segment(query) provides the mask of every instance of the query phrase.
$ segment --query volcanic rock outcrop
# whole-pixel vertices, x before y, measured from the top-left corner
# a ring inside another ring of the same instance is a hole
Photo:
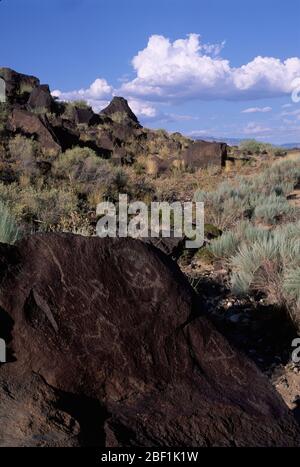
[[[32,90],[40,85],[39,79],[35,77],[19,73],[9,68],[0,68],[0,78],[4,80],[5,84],[6,98],[9,104],[24,104],[28,99]]]
[[[183,160],[186,167],[191,168],[204,168],[212,165],[221,167],[225,166],[225,162],[227,158],[227,145],[223,143],[214,143],[203,141],[197,141],[188,148],[182,155]]]
[[[140,155],[148,157],[151,169],[147,168],[147,172],[151,175],[157,175],[177,169],[193,169],[204,168],[210,165],[223,166],[227,155],[226,145],[221,143],[211,143],[202,141],[194,142],[177,133],[172,134],[162,131],[154,131],[142,127],[138,119],[131,109],[127,100],[122,97],[114,97],[108,106],[98,114],[84,102],[66,103],[53,98],[48,85],[41,85],[38,78],[21,74],[7,68],[0,68],[0,78],[4,80],[6,95],[8,137],[13,137],[18,133],[36,140],[40,145],[41,153],[55,157],[58,153],[77,146],[86,146],[94,150],[99,157],[111,158],[113,163],[121,165],[133,164]]]
[[[8,119],[8,129],[14,133],[20,132],[27,135],[34,136],[40,144],[41,151],[48,154],[56,156],[58,155],[61,149],[58,141],[48,122],[47,117],[37,115],[26,110],[16,108],[13,110]]]
[[[0,446],[76,446],[80,445],[141,446],[295,446],[300,444],[300,435],[293,417],[269,383],[250,361],[233,349],[201,313],[201,304],[196,301],[193,291],[175,263],[154,247],[132,239],[110,239],[86,238],[69,234],[39,234],[22,240],[15,246],[0,245],[0,323],[1,335],[9,344],[9,363],[0,367],[0,420]]]
[[[139,121],[135,115],[132,111],[128,104],[128,101],[122,97],[119,97],[115,96],[107,107],[101,111],[101,115],[102,114],[112,117],[115,113],[124,114],[128,119],[130,121],[140,127]]]
[[[50,90],[48,85],[42,85],[35,87],[32,91],[29,97],[28,103],[28,107],[33,110],[46,110],[50,113],[54,108],[54,101],[51,95]]]

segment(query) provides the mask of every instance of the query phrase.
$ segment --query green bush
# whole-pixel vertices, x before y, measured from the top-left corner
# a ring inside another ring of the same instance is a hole
[[[237,255],[232,257],[231,262],[231,267],[233,271],[232,277],[231,279],[233,292],[239,295],[248,293],[250,290],[263,291],[265,292],[268,287],[270,288],[270,281],[274,279],[275,276],[279,277],[280,270],[282,266],[282,258],[280,254],[280,245],[273,236],[271,236],[251,245],[244,244],[240,247]],[[275,286],[277,289],[277,280]]]
[[[76,100],[71,102],[71,104],[75,107],[84,109],[89,108],[90,108],[89,104],[83,99],[79,100]]]
[[[0,198],[9,208],[11,212],[18,222],[26,222],[30,224],[34,227],[39,227],[45,230],[52,225],[59,223],[61,218],[77,210],[78,199],[73,190],[66,188],[44,187],[40,188],[32,186],[22,187],[15,183],[8,185],[0,183]]]
[[[292,300],[299,308],[300,298],[300,264],[297,268],[293,269],[287,269],[284,275],[284,279],[283,284],[284,291],[288,299]]]
[[[234,185],[227,182],[220,184],[216,191],[210,192],[196,191],[194,199],[196,201],[204,202],[206,211],[207,221],[213,223],[223,230],[230,228],[238,221],[247,218],[267,223],[267,224],[293,220],[299,217],[299,210],[291,206],[285,198],[297,185],[300,179],[300,161],[281,161],[276,163],[272,166],[256,177],[247,178],[239,177]]]
[[[274,194],[269,196],[262,199],[260,203],[257,204],[254,210],[254,218],[257,220],[266,224],[275,224],[279,221],[283,219],[287,221],[291,221],[296,219],[298,212],[298,208],[292,206],[285,197],[281,196],[277,196]]]
[[[86,147],[83,148],[79,147],[74,147],[73,149],[69,149],[64,153],[60,155],[53,165],[53,171],[56,176],[67,179],[71,182],[75,181],[84,182],[89,182],[97,179],[102,170],[106,167],[108,163],[97,156],[95,152],[91,149]]]
[[[229,231],[229,232],[222,233],[224,234],[216,240],[212,242],[208,249],[216,258],[220,259],[224,259],[228,258],[234,254],[237,250],[239,245],[239,239],[234,233]]]
[[[228,232],[212,242],[209,249],[217,258],[225,259],[231,273],[231,283],[232,291],[239,296],[254,292],[264,293],[268,299],[270,303],[280,306],[284,306],[289,312],[292,318],[299,322],[300,302],[300,222],[278,226],[273,230],[268,230],[252,226],[248,221],[237,226],[232,232]]]
[[[208,248],[214,257],[223,261],[230,271],[232,292],[238,295],[244,295],[249,293],[258,292],[265,294],[270,303],[285,307],[296,322],[300,323],[300,222],[291,223],[278,226],[272,230],[254,226],[248,220],[237,224],[232,231],[226,232],[220,237],[212,241]]]
[[[130,120],[126,112],[122,112],[118,111],[110,115],[111,121],[112,119],[115,123],[122,124],[127,124]]]
[[[35,175],[37,170],[36,167],[36,160],[37,148],[36,143],[33,139],[25,137],[21,135],[16,135],[15,137],[9,140],[9,151],[11,159],[14,163],[15,170],[23,175],[29,175],[27,176]]]
[[[282,149],[276,147],[271,144],[259,142],[254,139],[249,139],[251,140],[246,140],[241,143],[239,147],[241,151],[252,154],[261,155],[259,154],[267,153],[278,156],[283,155],[283,153]]]
[[[8,244],[14,244],[19,236],[19,229],[16,224],[7,207],[0,200],[0,242]]]

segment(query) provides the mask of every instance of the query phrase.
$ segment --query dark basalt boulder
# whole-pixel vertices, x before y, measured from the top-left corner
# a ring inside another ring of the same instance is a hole
[[[51,95],[50,90],[48,85],[40,85],[32,90],[28,102],[28,108],[31,110],[37,110],[41,109],[50,112],[53,110],[54,106],[54,100]]]
[[[14,108],[8,119],[8,124],[7,126],[10,132],[15,133],[21,133],[27,136],[33,136],[40,144],[41,149],[45,155],[52,156],[56,156],[61,150],[61,148],[56,137],[49,124],[46,116],[42,116],[19,108]]]
[[[64,114],[64,119],[67,120],[75,125],[85,125],[89,126],[102,124],[104,119],[103,118],[103,117],[99,115],[94,113],[93,109],[90,107],[83,107],[73,106],[73,107],[70,111],[69,109],[69,114],[65,115]]]
[[[106,115],[110,117],[115,114],[123,114],[130,121],[139,127],[141,127],[137,118],[129,106],[128,102],[125,98],[121,97],[114,97],[108,106],[99,113],[102,114]]]
[[[102,123],[101,117],[93,112],[92,108],[88,107],[84,108],[82,107],[75,107],[74,110],[74,119],[76,124],[84,124],[89,126],[92,125],[97,125],[101,123]]]
[[[185,249],[185,243],[187,239],[185,236],[179,237],[175,237],[173,232],[171,237],[164,237],[161,235],[157,238],[152,238],[149,233],[149,236],[142,239],[145,243],[150,244],[154,246],[168,256],[176,260],[178,259]]]
[[[96,127],[83,127],[73,124],[71,121],[59,118],[51,120],[51,129],[63,152],[76,146],[84,147],[88,147],[95,151],[99,156],[108,159],[111,157],[114,146],[110,141],[110,145],[106,139],[103,140],[102,137],[98,137],[98,133],[100,133]]]
[[[24,104],[28,101],[29,96],[33,89],[39,86],[40,82],[38,78],[19,73],[9,68],[0,68],[0,78],[4,79],[6,91],[6,98],[8,103],[13,104],[17,103]]]
[[[112,122],[111,128],[113,135],[114,138],[119,141],[119,143],[123,142],[127,142],[131,140],[136,138],[137,129],[131,125],[121,124],[114,122]]]
[[[86,238],[67,234],[39,234],[23,240],[14,247],[0,245],[0,337],[5,337],[9,343],[10,362],[0,367],[0,418],[7,422],[0,424],[0,445],[35,446],[72,446],[76,445],[143,446],[300,446],[300,435],[295,420],[279,396],[254,365],[229,345],[204,316],[189,284],[174,262],[157,249],[138,240]]]
[[[227,146],[225,143],[221,143],[201,141],[198,141],[189,146],[187,150],[182,154],[182,158],[186,168],[205,168],[212,165],[220,167],[224,167],[226,162],[227,156]]]
[[[113,152],[116,146],[118,146],[118,143],[113,135],[111,130],[105,130],[101,129],[92,131],[94,130],[88,132],[88,136],[93,140],[94,140],[97,145],[110,151]]]

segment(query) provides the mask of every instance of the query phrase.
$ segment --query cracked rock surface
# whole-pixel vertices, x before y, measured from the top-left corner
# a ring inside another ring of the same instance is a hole
[[[38,234],[22,240],[13,247],[0,245],[0,323],[1,335],[8,343],[8,363],[0,367],[0,445],[5,446],[198,446],[296,446],[300,444],[299,430],[293,416],[269,382],[250,360],[229,345],[202,312],[192,289],[176,264],[159,250],[138,240],[86,238],[69,234]]]

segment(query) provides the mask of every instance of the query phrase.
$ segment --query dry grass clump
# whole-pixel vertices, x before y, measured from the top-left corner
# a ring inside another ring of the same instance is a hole
[[[206,209],[207,221],[216,225],[222,229],[231,229],[238,221],[248,218],[257,223],[272,224],[293,221],[297,219],[299,215],[299,211],[297,207],[291,206],[286,197],[300,181],[300,160],[296,161],[282,161],[277,163],[266,169],[259,176],[251,177],[238,177],[234,183],[225,182],[221,183],[215,191],[209,192],[201,190],[196,191],[194,199],[205,203]]]
[[[19,223],[26,223],[33,226],[38,224],[40,229],[45,230],[51,225],[58,223],[62,217],[77,209],[77,196],[71,189],[63,188],[45,187],[41,188],[30,186],[22,187],[16,183],[8,185],[0,183],[0,198],[9,208],[11,212]]]
[[[20,230],[6,205],[2,202],[0,202],[0,242],[8,244],[14,244],[20,235]]]
[[[299,158],[292,161],[288,160],[275,164],[260,175],[252,179],[244,180],[237,186],[223,185],[209,197],[212,202],[212,213],[221,212],[224,221],[226,215],[234,218],[233,211],[237,210],[235,224],[220,237],[212,241],[208,249],[229,271],[232,290],[236,295],[243,295],[253,293],[262,293],[271,304],[286,308],[294,321],[299,325],[300,319],[300,218],[299,208],[291,205],[287,199],[288,193],[299,183],[300,175],[300,164]],[[247,213],[248,220],[242,220]]]

